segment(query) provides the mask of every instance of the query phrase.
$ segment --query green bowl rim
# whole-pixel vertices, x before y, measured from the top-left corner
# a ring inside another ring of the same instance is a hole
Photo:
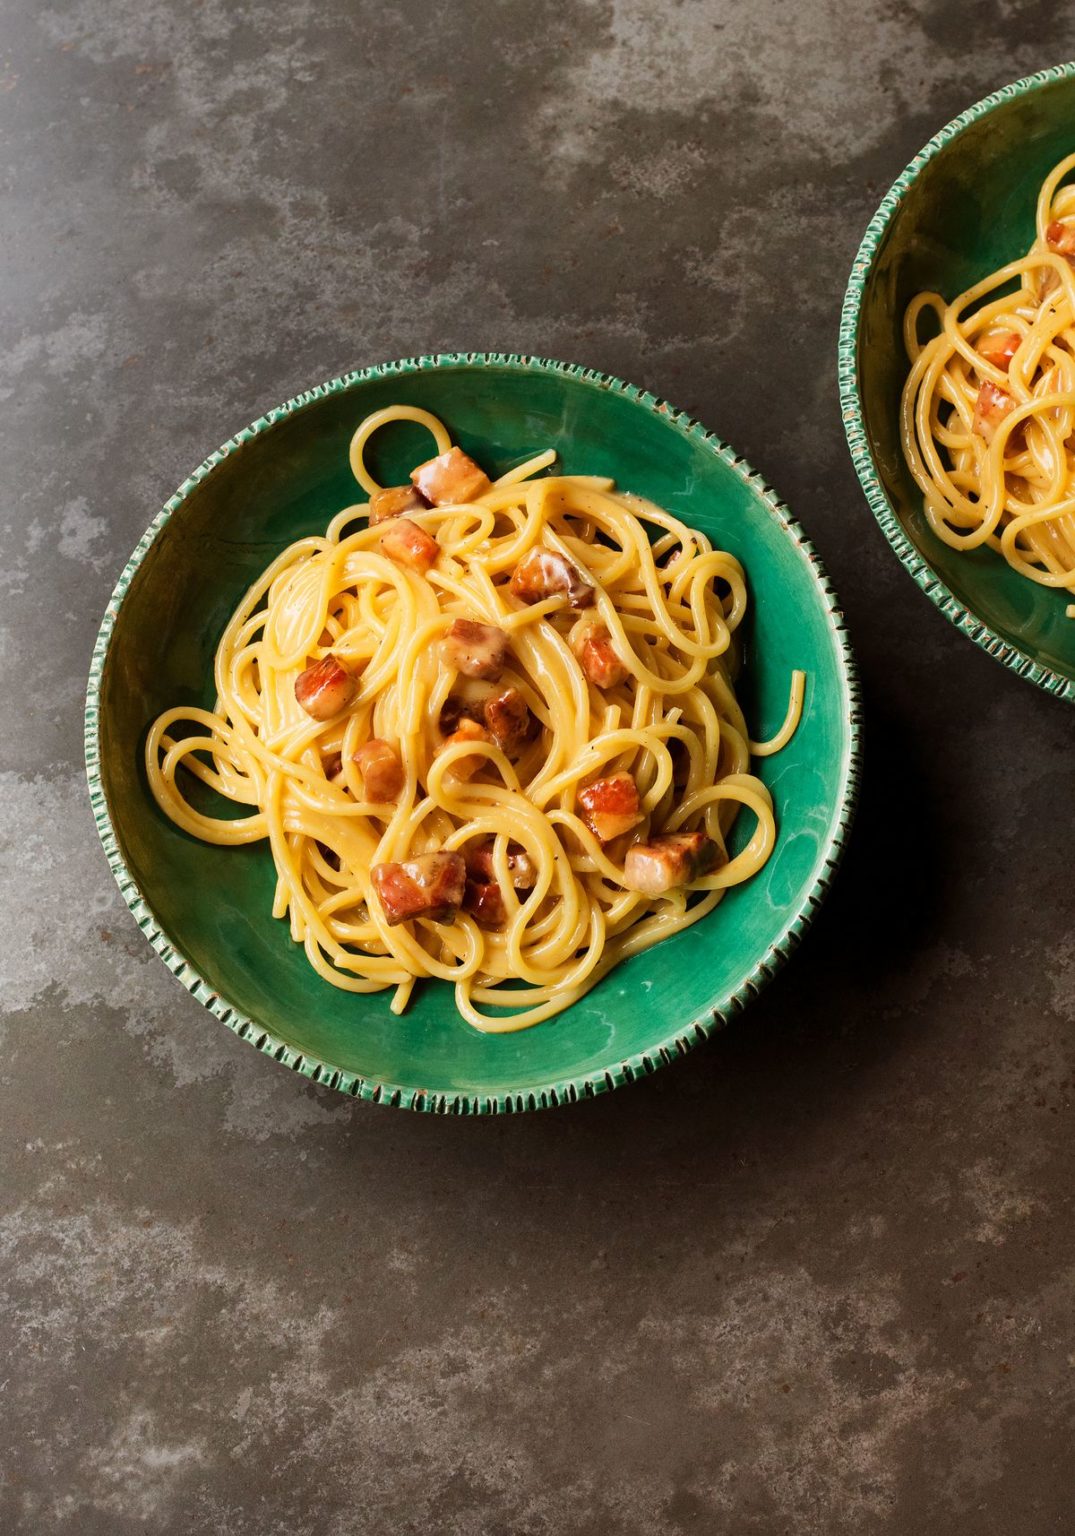
[[[590,1098],[659,1069],[728,1023],[766,984],[798,943],[833,879],[853,818],[861,773],[861,706],[858,676],[841,608],[819,557],[788,509],[740,456],[691,417],[655,395],[592,368],[524,354],[457,352],[425,355],[355,370],[309,389],[263,415],[215,451],[183,482],[154,519],[129,559],[112,593],[94,646],[86,695],[84,740],[89,793],[97,829],[113,875],[139,927],[170,970],[209,1011],[243,1040],[305,1077],[361,1099],[426,1112],[481,1115],[532,1110]],[[362,381],[447,367],[483,366],[561,374],[612,390],[666,418],[685,436],[706,444],[762,498],[807,559],[833,632],[845,695],[847,730],[840,809],[826,846],[820,851],[815,878],[800,907],[744,981],[717,1006],[652,1048],[589,1077],[551,1081],[540,1088],[480,1095],[439,1093],[360,1076],[293,1049],[225,1001],[171,943],[125,863],[111,818],[101,777],[99,731],[100,689],[105,661],[121,604],[151,544],[196,485],[227,455],[279,421],[330,394],[344,392]]]
[[[1075,679],[1064,677],[999,635],[953,594],[908,536],[879,479],[865,427],[858,378],[857,355],[862,303],[870,272],[903,197],[929,162],[970,124],[1009,101],[1056,81],[1075,77],[1075,60],[1033,73],[994,92],[972,105],[935,134],[893,183],[867,227],[853,263],[843,303],[838,344],[838,377],[843,424],[854,467],[873,515],[905,568],[939,610],[978,646],[1024,678],[1060,698],[1075,702]]]

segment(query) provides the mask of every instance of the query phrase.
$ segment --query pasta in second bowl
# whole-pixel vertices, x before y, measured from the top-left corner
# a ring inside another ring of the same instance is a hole
[[[745,1001],[788,950],[824,885],[850,809],[856,754],[853,687],[842,630],[816,561],[789,520],[726,449],[665,406],[601,376],[528,359],[465,357],[392,365],[317,389],[239,436],[184,486],[139,547],[105,620],[90,688],[88,755],[99,825],[121,886],[157,948],[197,995],[242,1035],[303,1072],[369,1098],[455,1111],[523,1108],[600,1091],[671,1058]],[[381,431],[358,435],[349,485],[348,439],[362,416]],[[427,478],[439,465],[457,476],[447,490]]]
[[[1075,292],[1069,256],[1075,140],[1075,65],[1067,64],[1017,82],[973,106],[938,133],[898,178],[866,231],[847,286],[839,346],[841,398],[849,447],[870,507],[905,568],[951,621],[1004,664],[1057,696],[1075,700],[1075,624],[1070,616],[1075,529],[1071,445],[1063,446],[1075,405],[1071,340]]]

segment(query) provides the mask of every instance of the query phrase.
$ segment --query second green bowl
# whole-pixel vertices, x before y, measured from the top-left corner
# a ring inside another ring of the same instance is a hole
[[[1075,701],[1075,622],[1065,616],[1069,595],[1023,578],[990,548],[959,552],[936,537],[925,518],[921,494],[904,462],[900,443],[899,402],[909,367],[901,332],[907,302],[924,288],[938,291],[948,300],[1027,250],[1034,239],[1036,196],[1048,172],[1075,147],[1075,62],[1026,77],[977,103],[939,132],[912,161],[889,191],[868,228],[854,262],[844,302],[839,345],[839,375],[844,426],[855,467],[870,506],[887,539],[916,582],[951,621],[979,645],[1022,676],[1060,697]]]

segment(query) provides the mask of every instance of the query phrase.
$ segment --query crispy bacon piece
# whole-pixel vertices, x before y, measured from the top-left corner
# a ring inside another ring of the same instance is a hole
[[[487,730],[479,722],[468,717],[462,717],[454,731],[445,738],[438,750],[438,754],[460,743],[491,742],[492,738]],[[458,779],[467,780],[487,761],[483,754],[461,755],[452,765],[450,771],[451,775]]]
[[[988,381],[984,381],[981,386],[977,399],[973,421],[973,430],[984,438],[987,443],[992,441],[998,426],[1016,406],[1015,398]]]
[[[386,920],[391,927],[420,916],[436,922],[452,922],[464,896],[466,872],[462,854],[442,851],[423,855],[402,863],[388,862],[373,866],[370,873],[372,883],[380,900]]]
[[[579,610],[592,606],[594,602],[594,588],[576,565],[558,552],[538,547],[531,550],[513,573],[509,589],[516,598],[529,605],[560,594],[566,594],[569,607]]]
[[[630,773],[622,772],[595,781],[579,790],[577,799],[582,811],[582,818],[600,842],[606,843],[635,826],[643,819],[637,787]]]
[[[374,526],[384,521],[398,517],[410,511],[423,510],[429,505],[416,488],[410,484],[383,488],[373,493],[370,500],[368,518],[369,526]]]
[[[495,882],[482,882],[467,878],[463,902],[464,910],[474,917],[479,926],[487,928],[500,928],[506,919],[506,911],[500,886]]]
[[[364,791],[367,799],[376,802],[390,802],[396,799],[403,787],[405,776],[398,750],[387,740],[372,738],[356,750],[352,759],[362,776]]]
[[[508,635],[499,627],[464,618],[456,618],[441,641],[441,651],[446,661],[467,677],[492,680],[499,678],[508,652]]]
[[[350,669],[330,652],[324,658],[308,667],[296,678],[294,688],[296,700],[306,713],[316,720],[325,721],[341,713],[353,700],[358,685]]]
[[[488,477],[477,464],[454,445],[449,451],[420,465],[411,472],[411,481],[427,502],[436,505],[463,503],[473,500],[490,489],[491,483]]]
[[[468,879],[472,879],[479,883],[495,882],[496,878],[493,861],[494,843],[491,838],[481,843],[468,847],[466,857]],[[516,890],[532,889],[537,880],[533,862],[522,846],[511,841],[507,851],[507,864],[512,883]]]
[[[574,647],[576,656],[588,680],[598,687],[604,689],[611,688],[623,682],[629,674],[628,669],[620,659],[613,647],[609,632],[604,625],[593,625],[581,633]]]
[[[1002,371],[1007,372],[1010,366],[1011,361],[1021,342],[1022,338],[1018,332],[1003,332],[984,337],[978,344],[978,351],[984,359]]]
[[[532,738],[537,723],[520,691],[512,685],[485,699],[483,711],[485,725],[499,747],[509,755],[520,750],[527,740]]]
[[[322,762],[323,771],[327,780],[332,781],[339,775],[342,769],[342,756],[338,751],[325,756]]]
[[[381,552],[395,562],[423,574],[435,563],[439,553],[439,546],[435,540],[415,523],[405,517],[396,517],[389,521],[380,538]]]
[[[1070,259],[1075,257],[1075,226],[1061,221],[1054,221],[1046,228],[1046,243],[1049,249]]]
[[[702,832],[660,835],[630,848],[625,859],[624,886],[649,897],[657,897],[711,873],[724,861],[719,845]]]

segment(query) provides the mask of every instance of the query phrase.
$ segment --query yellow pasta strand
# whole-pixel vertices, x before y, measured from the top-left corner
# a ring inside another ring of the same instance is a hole
[[[788,709],[784,722],[772,738],[765,742],[749,742],[749,748],[752,756],[767,756],[779,752],[792,738],[798,726],[802,713],[805,695],[806,675],[803,671],[797,670],[792,672]]]

